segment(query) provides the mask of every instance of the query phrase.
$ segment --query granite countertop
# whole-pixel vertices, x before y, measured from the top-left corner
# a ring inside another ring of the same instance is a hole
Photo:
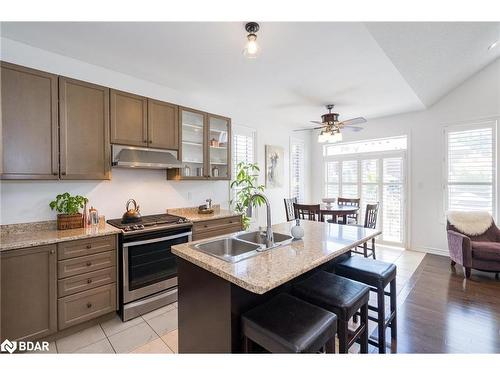
[[[233,212],[235,211],[220,208],[220,205],[213,205],[214,212],[211,214],[202,214],[198,213],[198,207],[180,208],[167,209],[167,213],[184,217],[188,219],[193,222],[197,222],[236,216],[240,214]]]
[[[103,236],[121,233],[122,231],[106,223],[102,224],[95,228],[88,227],[84,228],[64,230],[57,230],[55,221],[39,222],[18,224],[4,225],[0,226],[0,251],[4,251],[35,246],[44,245],[73,240]]]
[[[291,244],[266,251],[236,263],[229,263],[194,249],[190,245],[204,240],[172,246],[172,252],[176,255],[245,289],[258,294],[263,294],[332,259],[348,251],[355,246],[382,233],[381,231],[359,227],[308,221],[303,220],[300,224],[304,227],[305,235],[301,240],[295,240]],[[288,234],[294,222],[273,225],[274,232]]]

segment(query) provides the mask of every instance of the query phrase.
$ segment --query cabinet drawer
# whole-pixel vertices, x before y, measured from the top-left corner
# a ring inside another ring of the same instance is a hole
[[[116,236],[107,236],[105,237],[101,237],[78,240],[60,243],[58,246],[58,259],[60,260],[83,256],[108,251],[114,250],[116,247]]]
[[[116,268],[114,267],[104,269],[66,278],[58,281],[58,297],[62,297],[87,290],[100,286],[116,282]]]
[[[201,232],[193,233],[193,241],[195,241],[208,238],[234,233],[242,230],[242,229],[241,225],[236,225],[232,224],[234,225],[220,227],[219,229],[202,231]]]
[[[105,268],[116,266],[116,258],[115,251],[105,252],[71,259],[63,260],[58,262],[58,278],[60,279],[76,275]]]
[[[58,300],[58,326],[59,330],[64,329],[73,325],[87,321],[94,318],[116,310],[116,284],[112,283],[104,286],[91,289],[87,291],[71,295]]]
[[[193,234],[203,232],[223,229],[227,227],[233,227],[237,226],[241,227],[241,216],[234,216],[218,219],[210,220],[198,222],[193,223]]]

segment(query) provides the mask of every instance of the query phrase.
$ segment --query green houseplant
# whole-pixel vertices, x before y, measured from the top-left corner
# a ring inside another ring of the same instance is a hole
[[[231,204],[236,212],[242,215],[242,219],[243,229],[248,229],[250,222],[250,217],[247,216],[247,210],[250,198],[255,192],[264,192],[264,185],[258,185],[257,180],[260,170],[260,169],[256,163],[239,162],[237,165],[236,179],[231,182],[231,188],[235,190],[235,194],[234,199],[231,200]],[[254,199],[253,203],[255,206],[259,206],[265,203],[263,199],[259,196]]]
[[[74,229],[83,227],[83,216],[80,212],[80,209],[84,208],[89,199],[80,195],[72,196],[67,192],[57,195],[55,200],[54,200],[49,203],[50,209],[58,211],[57,220],[57,229]]]

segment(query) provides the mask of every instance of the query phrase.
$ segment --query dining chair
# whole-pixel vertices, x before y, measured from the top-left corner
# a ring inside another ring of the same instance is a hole
[[[294,198],[284,198],[285,210],[286,214],[286,218],[288,222],[294,220],[295,220],[295,214],[294,207],[294,203],[297,203],[297,197],[292,197]]]
[[[365,228],[372,229],[376,229],[378,212],[379,206],[378,202],[374,204],[367,204],[365,212],[365,220],[363,225],[354,225],[357,226],[361,226]],[[367,241],[360,245],[358,245],[356,249],[351,250],[351,252],[362,255],[366,258],[371,256],[374,259],[376,259],[375,248],[375,238],[371,238],[371,247],[368,247]],[[356,250],[362,247],[363,251]]]
[[[346,198],[338,197],[337,201],[339,205],[352,206],[360,208],[360,198]],[[355,214],[351,214],[346,217],[347,221],[346,224],[358,224],[358,215],[357,213]]]
[[[314,221],[321,221],[320,212],[320,206],[319,204],[313,205],[308,205],[295,203],[293,204],[294,210],[295,218],[300,219],[302,219]]]

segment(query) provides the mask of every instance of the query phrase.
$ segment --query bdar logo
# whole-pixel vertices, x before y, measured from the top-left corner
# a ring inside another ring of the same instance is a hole
[[[17,343],[14,341],[12,342],[7,339],[0,345],[0,351],[4,352],[8,352],[12,354],[16,349],[17,347]]]

